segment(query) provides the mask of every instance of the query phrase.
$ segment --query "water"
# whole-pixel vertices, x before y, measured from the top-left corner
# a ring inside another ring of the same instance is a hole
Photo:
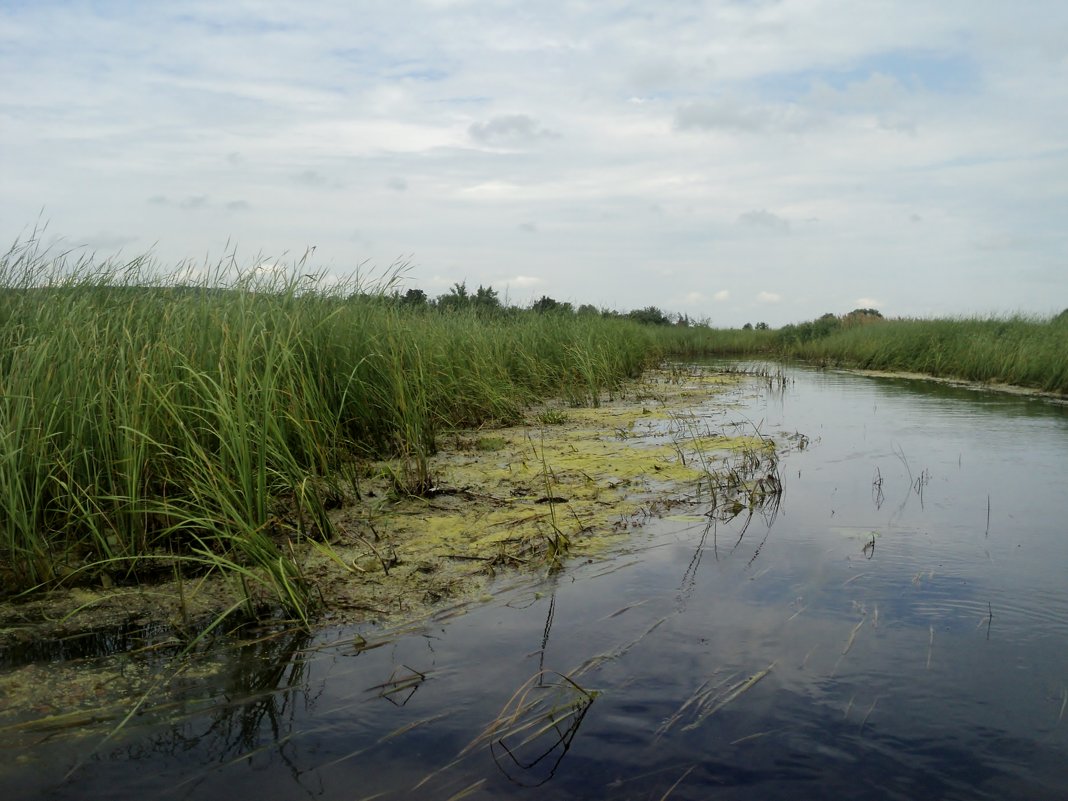
[[[107,727],[80,738],[61,730],[6,735],[0,783],[5,798],[122,799],[145,797],[215,799],[507,798],[732,799],[819,797],[826,799],[1060,799],[1068,797],[1068,500],[1068,409],[1058,403],[919,382],[792,369],[783,386],[754,382],[699,411],[710,427],[750,422],[782,443],[799,431],[809,442],[779,462],[784,489],[778,512],[713,524],[696,501],[643,522],[626,549],[544,578],[512,577],[487,604],[447,611],[405,632],[336,630],[276,637],[234,653],[220,669],[191,666],[170,707],[133,718],[122,732],[102,743]]]

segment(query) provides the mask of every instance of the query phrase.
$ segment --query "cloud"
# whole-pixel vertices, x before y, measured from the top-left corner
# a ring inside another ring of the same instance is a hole
[[[706,298],[703,293],[696,291],[691,291],[686,294],[684,300],[687,305],[695,305],[704,302]]]
[[[728,98],[711,101],[690,103],[677,108],[674,117],[674,129],[678,131],[692,131],[740,133],[746,134],[779,132],[796,133],[813,127],[821,122],[821,116],[813,111],[795,103],[744,103]]]
[[[865,115],[874,120],[877,126],[886,130],[915,135],[917,128],[917,121],[910,109],[915,106],[914,95],[905,88],[897,78],[876,71],[861,80],[848,82],[843,88],[837,90],[823,81],[817,81],[805,99],[806,104],[827,114],[842,115]]]
[[[1024,4],[911,2],[902,14],[878,15],[839,0],[817,15],[801,0],[658,4],[530,4],[517,27],[514,3],[348,4],[332,1],[294,10],[283,4],[240,4],[34,3],[0,4],[0,29],[14,30],[0,49],[0,100],[0,151],[6,155],[0,186],[0,237],[10,241],[44,209],[64,235],[115,231],[115,220],[168,263],[219,249],[229,237],[256,253],[300,252],[313,239],[325,269],[342,272],[359,263],[388,264],[401,252],[419,255],[410,280],[430,292],[434,274],[475,285],[508,269],[514,295],[550,294],[623,310],[682,301],[689,289],[701,292],[723,325],[741,325],[759,309],[770,325],[819,316],[831,287],[877,292],[902,315],[994,309],[1047,312],[1051,297],[1068,296],[1068,269],[1064,269],[1068,106],[1050,101],[1063,94],[1066,53],[1055,0]],[[779,306],[758,306],[743,282],[749,265],[761,265],[761,283],[783,295]],[[904,286],[924,284],[923,296],[855,283],[857,263]],[[1023,280],[1028,265],[1051,277],[1047,286]]]
[[[753,132],[765,130],[771,124],[771,116],[767,110],[752,106],[746,107],[727,101],[686,104],[675,111],[674,126],[679,131],[694,130],[712,131],[717,130],[726,130],[744,132]]]
[[[206,207],[208,203],[208,197],[205,195],[196,195],[194,196],[188,196],[181,200],[179,204],[180,208],[184,210],[197,210]]]
[[[390,178],[387,182],[387,187],[395,191],[402,192],[406,191],[409,188],[406,180],[400,177],[395,177]]]
[[[737,222],[741,226],[763,228],[781,232],[789,232],[789,223],[786,219],[764,209],[749,211],[739,215]]]
[[[247,201],[241,200],[236,200],[225,203],[228,211],[244,211],[248,210],[252,207]]]
[[[874,298],[866,297],[862,297],[855,300],[856,308],[864,308],[877,309],[884,305],[882,301]]]
[[[293,176],[293,180],[301,184],[308,186],[321,186],[325,184],[327,179],[320,173],[311,169],[307,169]]]
[[[539,285],[543,283],[542,278],[531,276],[519,275],[504,282],[521,288],[526,287],[531,287]]]
[[[762,291],[757,294],[756,299],[758,303],[767,304],[775,304],[780,302],[782,298],[780,294],[766,291]]]
[[[82,240],[82,246],[92,251],[117,251],[128,245],[138,241],[138,237],[123,235],[107,232],[102,232],[86,238]]]
[[[999,252],[1016,250],[1026,246],[1027,242],[1020,237],[1010,234],[1003,233],[986,235],[973,243],[976,248],[982,251]]]
[[[469,126],[468,132],[472,139],[490,145],[511,145],[526,144],[545,139],[558,137],[559,135],[543,127],[533,118],[525,114],[497,115],[484,123],[474,123]]]

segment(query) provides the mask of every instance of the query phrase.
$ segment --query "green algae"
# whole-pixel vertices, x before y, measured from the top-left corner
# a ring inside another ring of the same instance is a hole
[[[708,412],[719,409],[721,391],[743,379],[737,376],[656,373],[595,408],[543,407],[529,411],[524,425],[454,432],[441,438],[439,451],[427,460],[432,486],[421,496],[402,494],[391,479],[400,467],[387,461],[366,466],[343,505],[329,513],[335,535],[329,542],[296,544],[292,557],[324,600],[325,621],[333,625],[369,621],[394,625],[427,618],[445,607],[460,611],[491,596],[490,582],[504,570],[539,574],[556,569],[567,556],[588,559],[625,542],[649,515],[665,515],[701,496],[702,486],[755,487],[749,467],[774,454],[774,444],[758,435],[709,430]],[[0,616],[0,644],[61,636],[117,620],[158,627],[147,647],[178,648],[186,640],[191,610],[198,616],[227,608],[243,589],[222,577],[209,575],[183,585],[171,582],[122,592],[78,588]],[[28,731],[35,727],[21,722],[38,718],[45,728],[96,718],[113,720],[116,698],[128,698],[149,680],[148,674],[130,670],[122,656],[70,667],[67,686],[85,689],[77,698],[42,697],[34,664],[0,673],[0,693],[7,709],[6,721]],[[115,675],[137,677],[133,685]],[[745,507],[735,498],[731,510]]]

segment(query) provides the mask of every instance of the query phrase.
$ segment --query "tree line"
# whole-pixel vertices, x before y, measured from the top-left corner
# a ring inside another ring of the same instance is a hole
[[[405,308],[416,310],[434,310],[440,312],[473,312],[477,314],[491,316],[508,316],[528,311],[540,314],[556,314],[630,319],[648,325],[689,327],[694,326],[710,327],[707,320],[695,321],[685,314],[666,312],[655,306],[650,306],[625,312],[583,304],[576,307],[571,303],[543,295],[528,306],[519,306],[507,304],[493,287],[480,285],[473,291],[468,288],[465,282],[457,282],[445,293],[433,299],[420,289],[411,288],[403,293],[395,291],[388,296],[391,301]]]

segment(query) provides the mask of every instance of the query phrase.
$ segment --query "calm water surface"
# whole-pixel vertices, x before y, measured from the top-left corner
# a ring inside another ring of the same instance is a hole
[[[755,381],[694,411],[712,431],[756,427],[782,444],[803,433],[809,442],[779,462],[784,489],[779,510],[714,524],[696,500],[644,521],[621,552],[539,579],[511,579],[490,602],[396,633],[369,628],[276,638],[245,649],[225,663],[208,695],[191,677],[189,698],[177,698],[171,710],[136,718],[115,738],[40,735],[4,745],[0,784],[5,798],[359,799],[363,798],[860,799],[1068,799],[1068,408],[1056,403],[919,382],[790,369],[784,386]]]

